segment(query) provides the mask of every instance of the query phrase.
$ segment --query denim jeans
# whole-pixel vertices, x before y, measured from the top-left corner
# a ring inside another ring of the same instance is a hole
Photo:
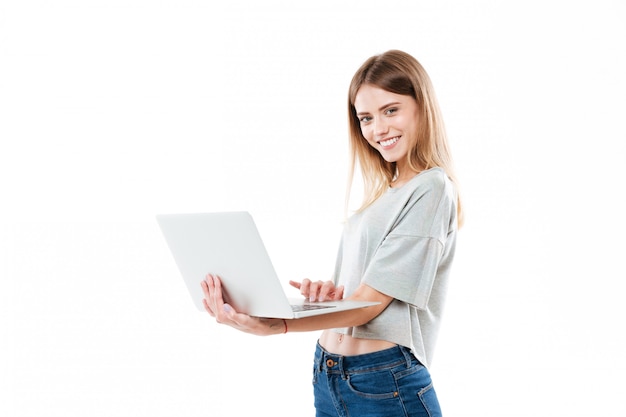
[[[430,417],[441,416],[441,411],[429,372],[414,356],[408,348],[400,346],[368,354],[352,356],[341,356],[326,352],[318,343],[315,354],[313,382],[316,413],[316,417],[370,417],[419,416]]]

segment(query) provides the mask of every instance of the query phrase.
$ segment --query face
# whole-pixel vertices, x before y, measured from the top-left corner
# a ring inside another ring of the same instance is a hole
[[[400,169],[409,150],[415,142],[417,136],[419,115],[417,102],[411,96],[395,94],[372,85],[364,84],[357,92],[354,102],[357,116],[360,122],[361,132],[370,145],[377,150],[387,162],[399,162],[398,169]]]

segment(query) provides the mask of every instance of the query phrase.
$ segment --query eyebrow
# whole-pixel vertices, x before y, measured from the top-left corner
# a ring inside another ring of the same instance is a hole
[[[379,108],[378,111],[381,111],[391,106],[398,105],[402,104],[399,102],[392,102],[384,105]],[[368,113],[370,112],[357,112],[356,114],[357,116],[370,114]]]

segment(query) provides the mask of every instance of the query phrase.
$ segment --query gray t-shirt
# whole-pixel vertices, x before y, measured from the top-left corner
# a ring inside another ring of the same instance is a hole
[[[338,254],[334,280],[337,285],[345,285],[345,295],[350,296],[361,282],[395,299],[379,316],[368,323],[357,327],[333,329],[337,332],[359,338],[386,340],[410,348],[421,363],[428,367],[431,362],[442,313],[450,269],[454,254],[457,228],[457,192],[443,169],[437,167],[421,172],[400,188],[391,188],[370,206],[350,217],[345,226]]]

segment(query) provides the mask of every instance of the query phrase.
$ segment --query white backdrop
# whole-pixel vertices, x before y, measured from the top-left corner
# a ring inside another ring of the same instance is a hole
[[[222,328],[194,309],[154,220],[156,213],[242,209],[253,212],[277,270],[284,279],[329,278],[341,227],[347,162],[346,93],[351,75],[368,56],[394,48],[414,54],[429,71],[439,96],[462,183],[468,223],[461,233],[446,315],[432,372],[446,416],[626,416],[623,375],[626,370],[623,293],[624,177],[626,38],[624,3],[616,1],[433,2],[417,1],[252,1],[214,2],[183,0],[0,1],[0,407],[2,416],[243,416],[269,412],[275,416],[313,415],[310,370],[316,333],[257,338]]]

